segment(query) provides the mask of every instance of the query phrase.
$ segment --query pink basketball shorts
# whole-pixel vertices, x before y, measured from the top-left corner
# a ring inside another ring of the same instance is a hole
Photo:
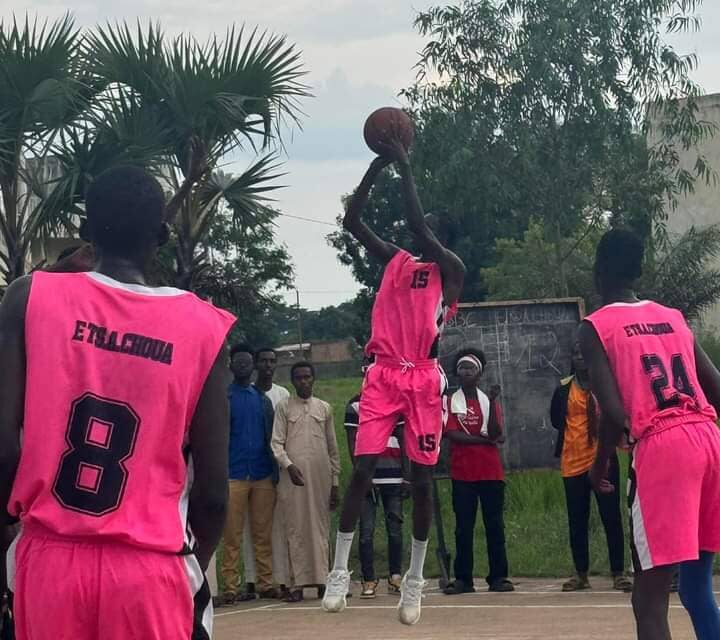
[[[635,445],[629,481],[629,496],[633,558],[636,569],[642,570],[698,559],[700,551],[720,552],[720,432],[714,423],[708,422],[684,423],[652,433],[644,437]]]
[[[445,375],[436,360],[429,360],[412,363],[386,358],[378,358],[367,370],[360,402],[360,422],[357,434],[355,455],[379,455],[384,451],[396,425],[398,418],[402,416],[405,420],[404,439],[405,452],[409,459],[419,464],[432,466],[436,464],[439,456],[442,431],[442,406],[441,397],[446,385]]]
[[[211,637],[212,611],[209,590],[195,557],[153,552],[111,542],[96,543],[65,539],[50,533],[41,533],[34,529],[22,533],[11,549],[8,566],[14,598],[14,614],[17,640],[207,640]]]

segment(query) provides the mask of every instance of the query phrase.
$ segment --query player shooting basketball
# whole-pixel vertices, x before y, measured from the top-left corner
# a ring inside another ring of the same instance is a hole
[[[426,222],[411,170],[406,144],[412,136],[412,125],[403,111],[384,109],[384,125],[376,127],[383,136],[368,143],[382,155],[373,161],[351,201],[343,225],[371,255],[386,265],[372,313],[371,337],[365,352],[375,360],[366,373],[361,401],[360,420],[355,449],[356,464],[345,498],[338,531],[334,568],[328,577],[326,593],[321,606],[330,613],[344,610],[350,579],[348,561],[354,532],[366,494],[370,488],[377,459],[384,449],[400,415],[406,420],[405,440],[407,454],[412,463],[413,535],[410,567],[402,582],[398,616],[404,624],[415,624],[420,620],[424,562],[432,513],[431,472],[438,459],[442,428],[441,399],[445,378],[436,360],[439,336],[451,308],[457,301],[462,290],[465,268],[461,260],[440,243]],[[394,161],[402,179],[407,224],[421,253],[420,259],[379,237],[360,219],[372,187],[381,170]]]

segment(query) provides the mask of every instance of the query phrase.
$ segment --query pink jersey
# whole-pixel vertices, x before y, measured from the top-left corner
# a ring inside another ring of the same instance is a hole
[[[190,541],[187,523],[187,504],[193,469],[187,450],[189,426],[204,383],[235,318],[187,292],[169,288],[154,288],[123,284],[96,273],[37,273],[33,275],[26,315],[26,345],[27,363],[25,412],[20,463],[9,504],[10,513],[19,516],[29,531],[34,526],[62,536],[111,540],[158,551],[179,552]]]
[[[399,250],[385,268],[380,288],[376,296],[372,312],[372,335],[366,347],[366,353],[370,356],[380,356],[412,362],[436,358],[439,337],[445,322],[450,316],[452,311],[445,306],[443,300],[443,285],[440,267],[435,263],[422,263],[404,250]]]
[[[586,318],[595,329],[604,347],[618,386],[630,424],[632,437],[638,439],[655,429],[682,423],[716,420],[716,412],[708,402],[697,378],[693,335],[680,311],[649,301],[634,303],[617,303],[606,306]]]

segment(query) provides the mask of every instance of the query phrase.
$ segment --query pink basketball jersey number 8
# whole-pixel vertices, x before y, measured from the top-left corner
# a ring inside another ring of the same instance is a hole
[[[102,516],[115,510],[120,506],[127,481],[128,473],[123,463],[133,455],[140,419],[132,408],[124,403],[103,398],[89,392],[73,402],[69,423],[65,437],[69,447],[62,456],[52,492],[63,507],[92,516]]]

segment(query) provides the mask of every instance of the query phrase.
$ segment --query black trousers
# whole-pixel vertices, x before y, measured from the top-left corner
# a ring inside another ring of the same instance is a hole
[[[610,565],[612,573],[620,573],[624,571],[624,534],[620,506],[620,476],[618,458],[614,457],[611,461],[608,479],[615,487],[615,491],[609,494],[601,494],[593,491],[587,472],[578,476],[563,478],[565,490],[568,515],[570,542],[575,569],[579,573],[587,573],[589,569],[589,525],[591,496],[594,492],[607,541]]]
[[[403,500],[402,489],[400,485],[376,485],[367,496],[361,512],[359,528],[359,545],[361,569],[363,580],[367,582],[376,580],[374,564],[374,538],[378,503],[382,501],[383,505],[388,543],[389,577],[395,574],[401,574],[402,550]]]
[[[486,581],[490,584],[497,580],[508,577],[508,564],[505,544],[504,521],[504,501],[505,483],[501,481],[468,482],[452,480],[453,507],[456,520],[455,538],[456,542],[456,558],[454,564],[455,578],[472,585],[474,564],[474,534],[479,500],[481,506],[483,521],[485,526],[489,571]]]

